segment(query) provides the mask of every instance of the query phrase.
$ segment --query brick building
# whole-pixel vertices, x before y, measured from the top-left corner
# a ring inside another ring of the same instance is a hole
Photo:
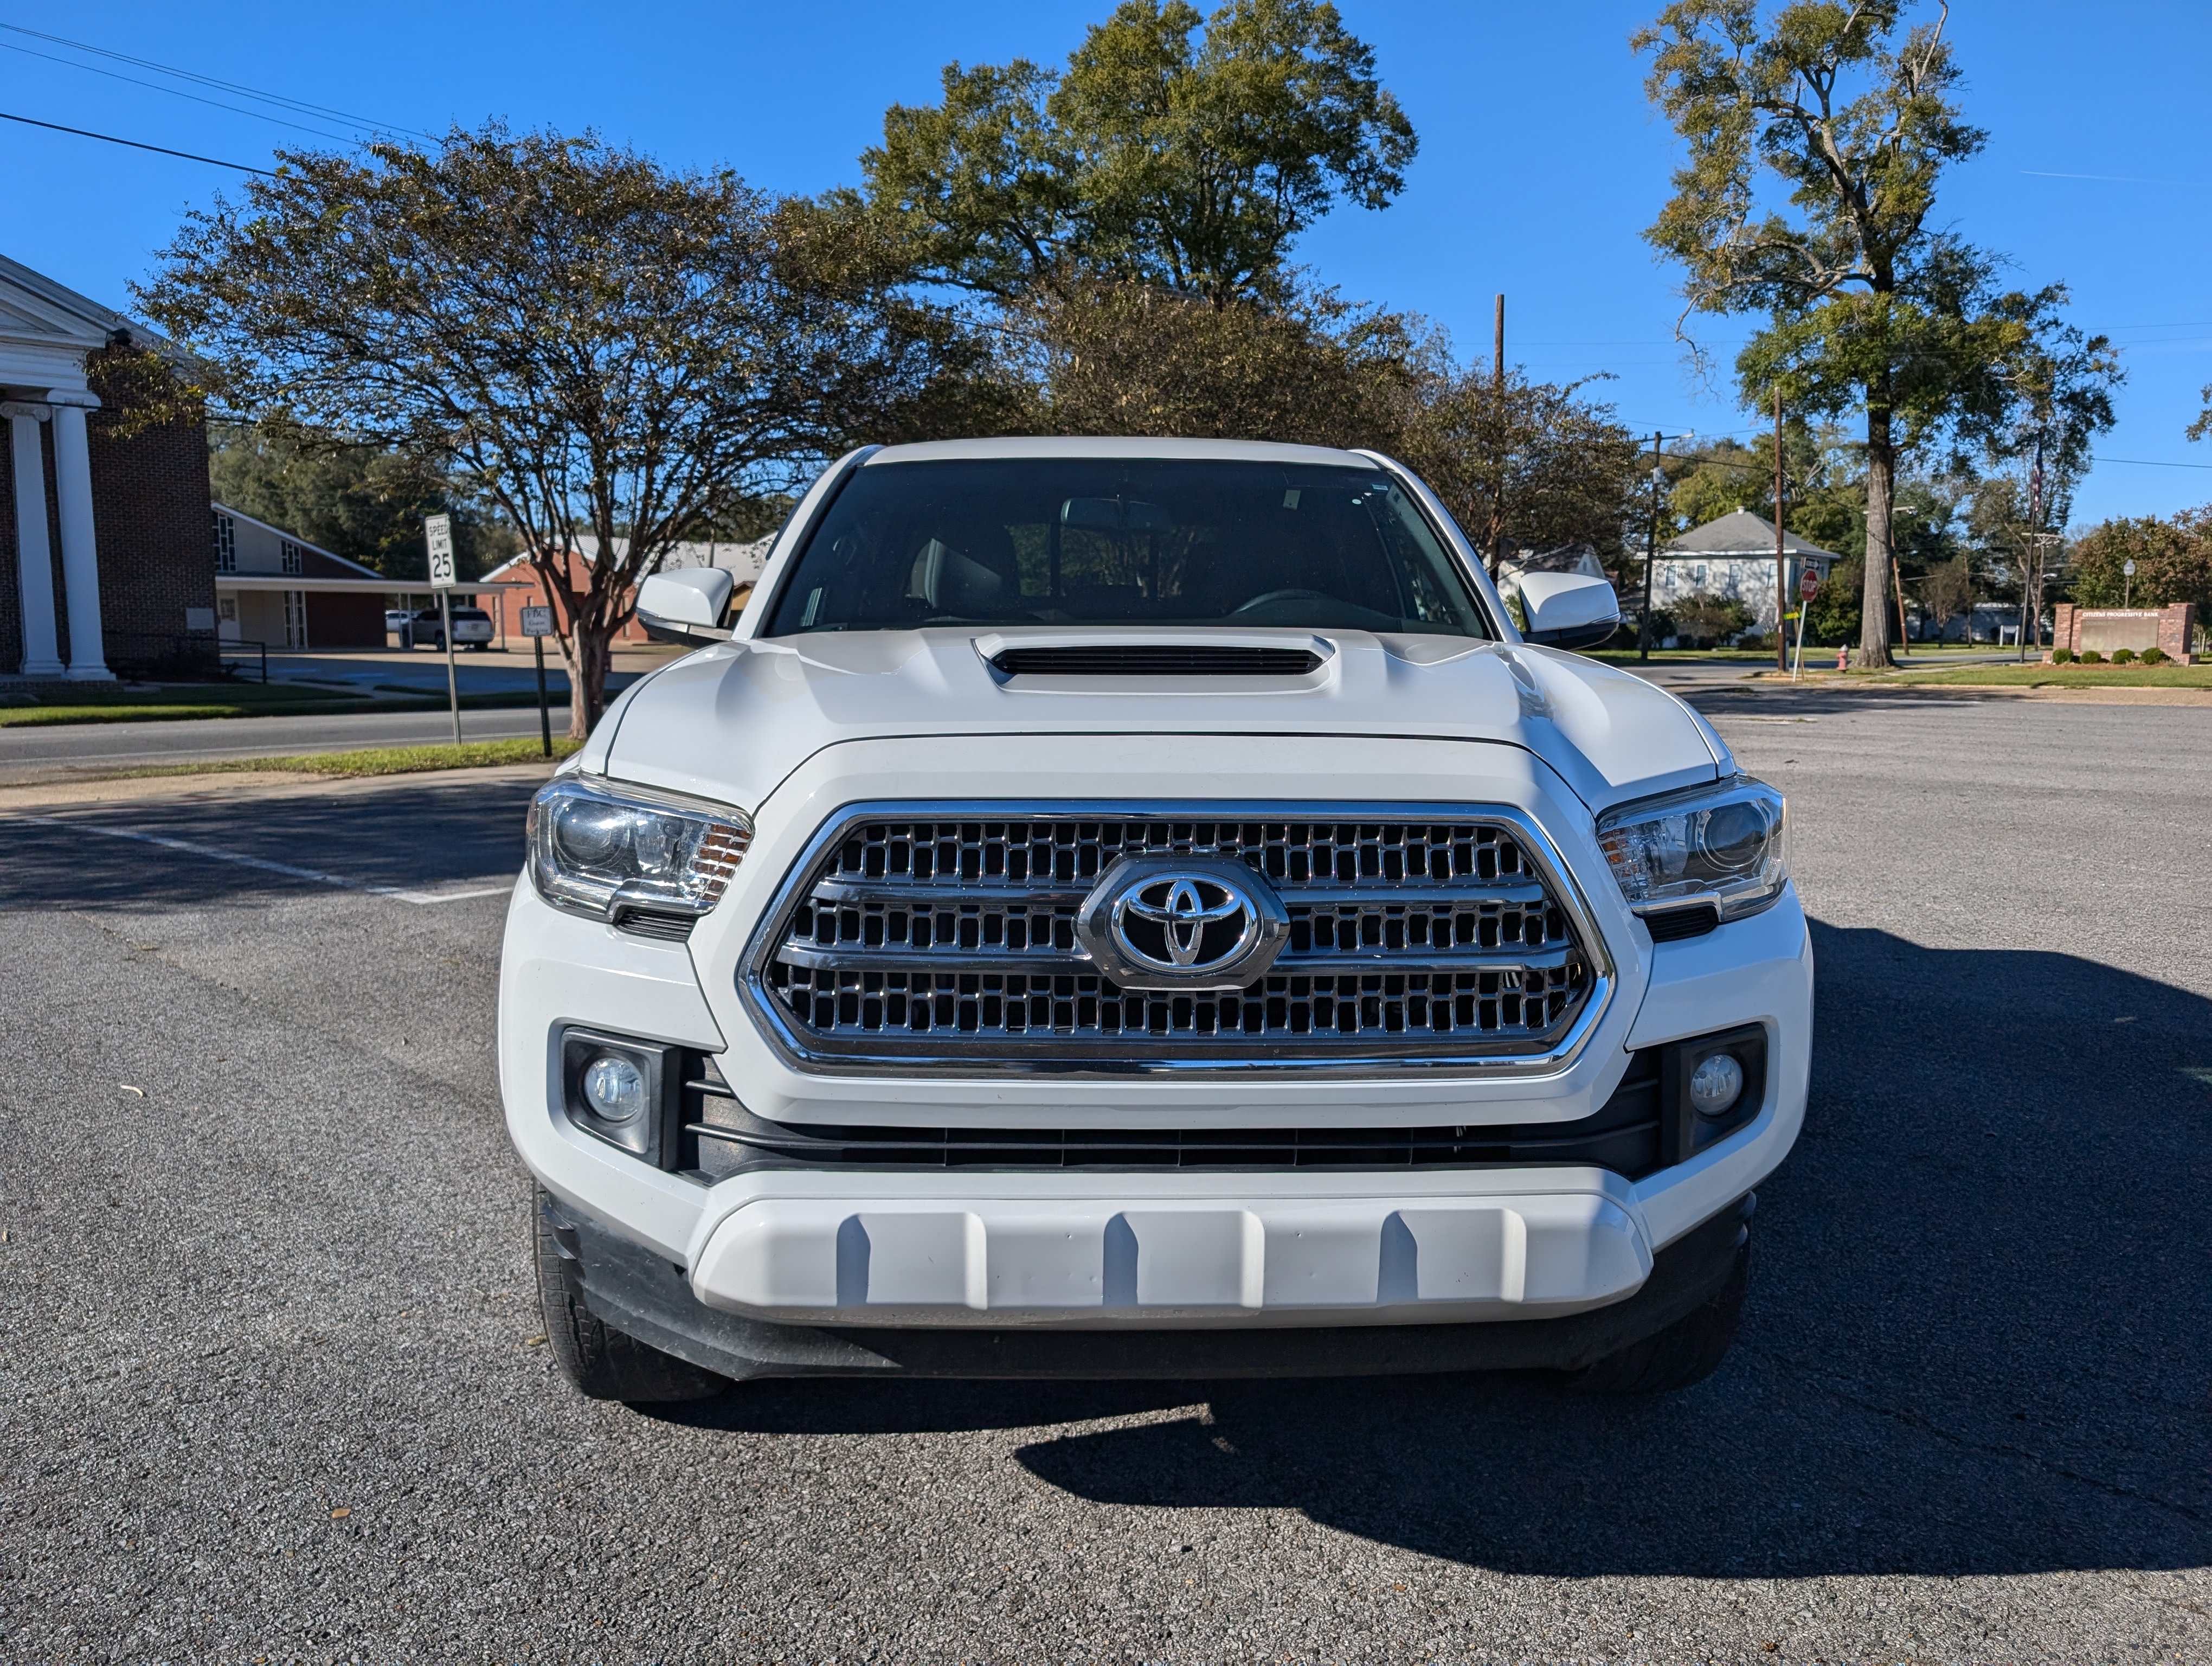
[[[375,570],[331,553],[218,502],[211,505],[217,624],[221,641],[290,648],[383,648],[386,642],[386,608],[398,605],[434,605],[434,593],[406,591]]]
[[[491,611],[502,641],[520,635],[520,607],[544,605],[549,598],[528,556],[523,554],[501,563],[479,580],[478,604]],[[744,543],[690,541],[675,544],[664,554],[659,570],[718,567],[732,572],[736,594],[741,603],[761,575],[772,538]],[[568,582],[579,592],[588,587],[592,559],[597,549],[597,538],[586,533],[579,539],[582,549],[568,553]],[[651,639],[634,615],[614,634],[617,643],[642,644]],[[634,604],[634,592],[624,594],[625,605]],[[617,554],[623,554],[623,540],[617,540]]]
[[[146,326],[0,256],[0,411],[9,430],[0,459],[0,675],[41,680],[106,681],[124,672],[213,662],[216,649],[215,575],[209,557],[210,497],[206,430],[199,416],[149,402],[147,351],[173,362],[176,350]]]

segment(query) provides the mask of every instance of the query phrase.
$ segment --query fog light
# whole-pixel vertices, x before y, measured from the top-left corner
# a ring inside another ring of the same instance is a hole
[[[646,1107],[647,1094],[645,1076],[631,1061],[604,1053],[587,1064],[582,1077],[582,1091],[593,1113],[610,1123],[623,1123],[636,1118]]]
[[[1743,1067],[1733,1055],[1725,1052],[1709,1055],[1696,1067],[1688,1083],[1688,1094],[1693,1108],[1702,1116],[1716,1118],[1727,1113],[1741,1098],[1746,1079]]]

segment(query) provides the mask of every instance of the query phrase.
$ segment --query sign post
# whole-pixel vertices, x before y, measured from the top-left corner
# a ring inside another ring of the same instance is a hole
[[[458,746],[463,739],[459,719],[457,683],[449,591],[458,582],[450,515],[441,514],[425,518],[429,581],[439,595],[442,636],[448,672],[448,689],[453,744]]]
[[[2131,607],[2131,587],[2132,579],[2137,569],[2136,562],[2131,557],[2124,562],[2124,609]]]
[[[1796,682],[1802,680],[1803,640],[1807,614],[1810,602],[1818,593],[1820,581],[1809,562],[1801,573],[1798,587],[1801,597],[1800,607],[1797,611],[1797,624],[1796,656],[1791,681]]]
[[[520,610],[520,629],[523,635],[532,641],[535,660],[537,690],[541,718],[541,733],[544,757],[551,757],[550,713],[543,643],[545,637],[553,634],[553,609],[549,605],[523,606]]]

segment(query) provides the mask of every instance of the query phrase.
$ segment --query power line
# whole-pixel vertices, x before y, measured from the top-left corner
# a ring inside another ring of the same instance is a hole
[[[45,121],[0,111],[0,119],[168,155],[225,167],[265,177],[277,177],[272,170],[237,163],[110,135]]]
[[[332,118],[378,130],[407,133],[418,137],[435,140],[436,135],[251,87],[13,24],[0,24],[1,28],[171,76],[279,106],[299,113]]]
[[[347,136],[284,120],[281,118],[222,101],[93,65],[76,64],[65,58],[10,43],[0,42],[0,48],[94,73],[235,113],[239,113],[342,143],[353,143]]]

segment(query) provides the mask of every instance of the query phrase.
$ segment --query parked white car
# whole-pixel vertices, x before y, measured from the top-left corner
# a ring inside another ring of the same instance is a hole
[[[548,1337],[584,1393],[633,1401],[690,1397],[776,1374],[1189,1377],[1549,1367],[1598,1389],[1670,1389],[1701,1378],[1727,1351],[1747,1285],[1752,1192],[1791,1148],[1805,1108],[1813,993],[1808,934],[1784,864],[1784,807],[1691,708],[1656,686],[1571,653],[1615,628],[1611,590],[1577,575],[1529,575],[1518,629],[1459,529],[1419,479],[1382,456],[1274,445],[1121,440],[1006,440],[872,448],[843,458],[808,491],[734,622],[726,572],[686,570],[647,580],[639,605],[650,628],[707,645],[634,684],[536,800],[505,939],[498,1052],[511,1136],[543,1189],[535,1232]]]

